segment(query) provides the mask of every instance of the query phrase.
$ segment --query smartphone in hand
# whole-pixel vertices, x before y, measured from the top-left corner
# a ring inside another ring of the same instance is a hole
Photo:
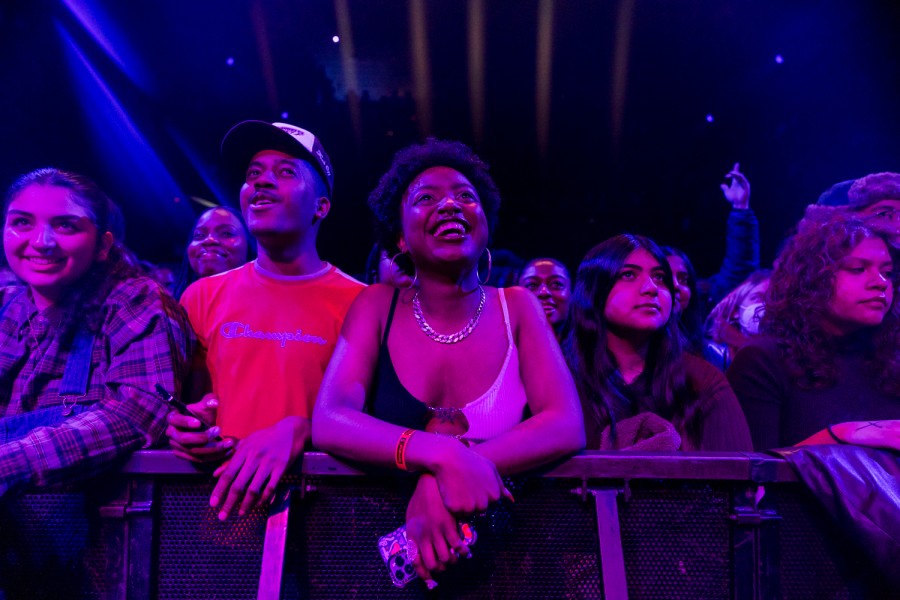
[[[155,386],[157,393],[168,405],[182,415],[197,418],[195,415],[193,415],[185,404],[177,399],[164,388],[161,384],[157,383]],[[197,419],[200,423],[199,431],[207,431],[211,426],[198,419]]]
[[[403,588],[411,581],[417,577],[413,564],[408,555],[408,542],[405,524],[396,530],[379,538],[378,543],[378,548],[393,583],[397,587]]]
[[[378,539],[378,548],[393,583],[397,587],[403,588],[411,581],[418,577],[408,553],[409,545],[405,524],[396,530]],[[462,540],[468,546],[473,545],[477,539],[477,534],[469,523],[459,523],[459,529]]]

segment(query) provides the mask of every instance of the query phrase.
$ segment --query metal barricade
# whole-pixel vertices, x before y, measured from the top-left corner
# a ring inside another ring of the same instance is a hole
[[[0,535],[6,547],[0,582],[8,598],[94,598],[107,600],[355,598],[733,598],[862,597],[883,592],[862,558],[828,528],[784,461],[759,453],[627,453],[587,452],[538,473],[510,481],[517,502],[505,502],[472,522],[478,534],[473,560],[460,562],[438,578],[439,587],[431,593],[417,580],[401,590],[392,585],[376,546],[378,538],[402,524],[413,479],[389,474],[366,474],[325,454],[311,453],[284,479],[273,505],[221,524],[207,502],[213,486],[208,474],[164,451],[138,451],[118,475],[5,501]]]

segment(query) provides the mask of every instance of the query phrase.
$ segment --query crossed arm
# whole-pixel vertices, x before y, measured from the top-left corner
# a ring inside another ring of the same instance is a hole
[[[409,470],[422,473],[407,512],[408,536],[415,540],[420,552],[414,564],[424,580],[468,552],[457,531],[457,519],[486,510],[490,504],[508,495],[500,476],[522,472],[580,450],[584,445],[583,419],[575,388],[553,334],[536,299],[524,289],[507,289],[510,317],[519,352],[520,371],[532,416],[501,436],[468,449],[455,439],[422,432],[415,433],[407,446],[406,460]],[[349,312],[317,399],[313,420],[313,444],[336,455],[385,467],[393,466],[396,443],[405,428],[376,419],[362,411],[376,368],[383,324],[393,290],[375,284],[361,293]]]

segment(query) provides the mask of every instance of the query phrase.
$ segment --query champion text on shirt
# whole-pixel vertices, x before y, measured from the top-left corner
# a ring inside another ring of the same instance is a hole
[[[229,339],[234,338],[249,338],[263,340],[274,340],[280,342],[280,346],[284,348],[288,341],[293,341],[323,345],[327,344],[326,339],[313,335],[303,334],[302,330],[298,329],[294,332],[269,332],[253,330],[249,324],[237,322],[229,322],[222,325],[221,330],[222,336]]]

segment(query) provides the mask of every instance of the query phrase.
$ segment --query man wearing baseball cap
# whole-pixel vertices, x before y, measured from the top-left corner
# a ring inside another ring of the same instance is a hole
[[[221,151],[229,171],[244,174],[240,195],[241,211],[249,229],[258,242],[259,259],[227,272],[198,280],[187,289],[181,298],[201,346],[192,381],[194,398],[208,391],[201,401],[188,406],[197,418],[172,413],[167,431],[173,451],[182,458],[197,462],[229,460],[213,473],[219,479],[211,497],[211,505],[220,508],[219,518],[225,520],[234,508],[241,514],[270,499],[280,478],[309,443],[312,406],[348,308],[364,286],[320,258],[315,245],[320,225],[329,212],[333,188],[333,167],[319,140],[308,131],[290,124],[245,121],[234,126],[223,138]],[[214,427],[202,432],[201,421]]]

